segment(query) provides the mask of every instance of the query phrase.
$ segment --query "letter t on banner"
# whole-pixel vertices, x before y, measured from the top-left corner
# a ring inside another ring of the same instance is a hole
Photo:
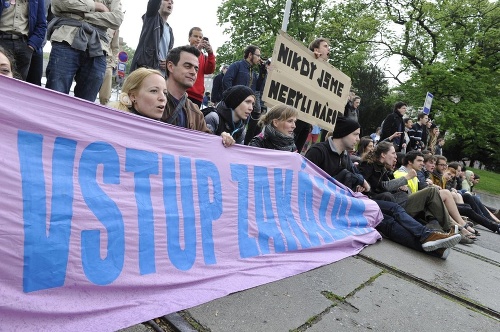
[[[285,32],[287,31],[287,26],[289,22],[290,11],[292,2],[292,0],[287,0],[285,7],[285,10],[282,23],[282,27],[281,30]]]

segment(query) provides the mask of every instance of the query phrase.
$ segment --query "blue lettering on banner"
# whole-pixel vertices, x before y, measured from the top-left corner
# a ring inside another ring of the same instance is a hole
[[[167,249],[170,260],[174,266],[180,270],[189,270],[194,264],[196,257],[196,233],[193,196],[193,190],[191,168],[191,159],[183,157],[179,158],[179,170],[176,169],[175,160],[174,156],[165,154],[162,157],[163,182],[164,190],[164,203],[166,216],[167,234]],[[176,175],[180,173],[181,198],[184,225],[184,249],[181,248],[180,240],[180,221],[177,194]]]
[[[79,166],[79,183],[84,201],[93,213],[106,229],[107,237],[107,256],[102,260],[100,253],[100,230],[83,230],[81,236],[81,243],[82,264],[85,274],[90,281],[99,285],[107,285],[114,281],[121,273],[124,263],[125,242],[123,217],[117,205],[101,188],[97,182],[97,167],[102,164],[103,168],[102,182],[106,184],[120,184],[120,164],[118,154],[110,144],[103,142],[95,142],[88,145],[82,153]]]
[[[243,258],[253,257],[259,255],[258,247],[255,239],[249,237],[248,203],[249,197],[249,185],[248,166],[245,165],[231,164],[231,170],[232,180],[238,183],[238,241],[240,256]]]
[[[117,203],[103,190],[102,186],[120,186],[120,157],[112,145],[105,142],[93,142],[83,150],[79,161],[75,160],[77,141],[63,138],[55,138],[52,157],[52,193],[50,223],[47,228],[47,196],[50,189],[46,188],[43,164],[44,136],[19,130],[18,135],[18,149],[22,186],[25,241],[24,254],[23,289],[28,292],[63,286],[66,276],[73,211],[75,163],[77,167],[78,181],[84,202],[106,230],[86,229],[81,231],[81,249],[82,269],[90,282],[105,286],[116,280],[123,270],[125,257],[125,226],[124,219]],[[362,201],[346,197],[349,193],[334,183],[301,171],[253,166],[251,179],[248,165],[230,164],[231,178],[237,184],[238,214],[238,242],[240,258],[247,258],[270,253],[272,241],[274,253],[308,248],[337,240],[349,235],[362,233],[368,222],[363,214],[365,207]],[[184,271],[191,269],[196,261],[197,245],[196,215],[200,220],[201,247],[205,265],[217,264],[213,234],[213,225],[223,214],[222,182],[216,165],[209,161],[125,148],[124,170],[134,177],[134,192],[137,209],[138,243],[138,268],[141,275],[156,273],[154,218],[151,177],[160,173],[160,160],[167,239],[168,258],[176,268]],[[255,220],[249,220],[249,200],[252,195],[255,203]],[[105,235],[107,239],[106,253],[101,255],[101,245]],[[194,180],[198,197],[198,206],[194,207]],[[331,215],[327,216],[327,211],[333,199]],[[250,194],[250,180],[254,185]],[[296,198],[297,204],[291,205]],[[273,189],[275,205],[272,198]]]
[[[212,162],[201,160],[195,160],[199,207],[201,223],[202,243],[205,264],[216,264],[216,260],[214,248],[213,233],[213,229],[212,225],[213,221],[219,219],[223,212],[222,205],[222,189],[220,175],[216,166]],[[209,178],[212,184],[213,199],[210,199],[209,182]]]
[[[139,266],[140,274],[143,275],[156,272],[155,263],[154,222],[153,209],[151,197],[151,192],[150,175],[156,175],[159,173],[158,156],[156,153],[132,149],[126,149],[126,160],[125,171],[134,173],[135,195],[138,214],[139,244]]]
[[[69,253],[69,242],[70,238],[73,200],[73,165],[77,142],[72,140],[56,137],[52,160],[52,177],[53,181],[50,222],[47,235],[46,218],[47,213],[46,202],[46,192],[42,159],[43,135],[18,130],[18,151],[22,184],[24,231],[24,251],[23,292],[29,292],[62,286],[65,279]]]
[[[288,250],[297,250],[298,248],[296,241],[293,235],[294,233],[302,248],[308,248],[312,246],[300,228],[292,212],[291,201],[292,196],[291,191],[294,174],[292,170],[284,170],[277,168],[274,171],[275,192],[276,200],[276,207],[281,228],[285,236]],[[285,174],[285,181],[283,181],[283,171]]]
[[[298,186],[298,199],[299,211],[302,224],[307,231],[311,242],[315,247],[321,245],[318,235],[320,235],[326,243],[334,242],[331,236],[320,226],[316,223],[316,219],[314,215],[313,202],[313,184],[309,174],[300,170],[298,177],[299,181]]]
[[[274,246],[276,252],[285,252],[285,245],[283,241],[282,234],[277,226],[272,207],[271,200],[271,196],[269,188],[268,172],[268,168],[256,166],[254,169],[254,186],[255,208],[256,218],[258,229],[259,246],[262,254],[267,254],[270,252],[269,247],[269,239],[273,239]]]

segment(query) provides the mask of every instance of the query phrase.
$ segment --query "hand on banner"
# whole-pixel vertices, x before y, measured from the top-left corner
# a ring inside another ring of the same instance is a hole
[[[356,188],[356,192],[368,192],[372,189],[371,188],[367,181],[365,179],[364,182],[362,186],[359,186],[359,184]]]
[[[235,144],[235,140],[233,138],[230,134],[226,132],[222,132],[221,136],[222,138],[222,145],[223,143],[224,147],[228,147],[233,145]]]

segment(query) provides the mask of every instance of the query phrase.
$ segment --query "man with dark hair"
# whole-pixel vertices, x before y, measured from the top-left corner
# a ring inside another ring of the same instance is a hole
[[[2,46],[12,54],[15,60],[16,70],[21,76],[22,80],[26,80],[28,73],[33,52],[42,52],[42,44],[44,40],[47,27],[44,0],[18,1],[5,0],[0,7],[0,46]]]
[[[174,39],[173,32],[167,21],[173,9],[173,0],[149,0],[145,14],[142,18],[143,24],[138,45],[131,63],[130,72],[140,67],[146,67],[160,70],[162,73],[166,74],[166,59],[174,44]]]
[[[415,132],[415,137],[420,139],[419,144],[421,149],[427,148],[427,144],[428,132],[427,124],[429,121],[429,117],[426,113],[420,112],[417,117],[417,121],[414,125],[413,123],[413,128]]]
[[[261,60],[261,52],[259,47],[254,45],[248,45],[244,51],[244,57],[243,59],[233,63],[229,66],[227,71],[223,79],[223,87],[224,91],[235,85],[244,85],[250,87],[254,92],[256,91],[257,75],[257,71],[254,70],[253,66],[260,64]]]
[[[198,60],[200,52],[196,47],[190,46],[181,46],[170,50],[166,60],[167,90],[167,103],[161,121],[181,127],[209,133],[203,114],[195,104],[188,99],[186,91],[195,84],[199,65]]]
[[[330,52],[330,42],[328,39],[320,37],[320,38],[315,39],[314,41],[310,43],[308,48],[312,51],[317,59],[321,58],[322,60],[327,61],[328,61]]]
[[[313,145],[306,154],[307,158],[334,178],[354,191],[361,192],[370,192],[370,186],[363,176],[357,173],[350,160],[348,151],[352,149],[359,140],[359,123],[344,117],[339,117],[331,137],[324,142]],[[453,235],[434,232],[413,219],[403,208],[394,202],[375,200],[382,211],[384,218],[376,229],[390,239],[395,242],[416,250],[428,252],[435,256],[446,259],[450,253],[449,249],[460,241],[460,235]]]
[[[263,65],[261,51],[259,47],[254,45],[248,45],[244,51],[244,58],[230,65],[223,78],[223,89],[224,91],[236,85],[243,85],[249,87],[254,91],[256,99],[253,111],[248,120],[247,132],[244,141],[247,145],[253,137],[261,113],[260,96],[261,91],[257,88],[257,82],[259,78],[258,71],[254,67],[257,65]]]
[[[104,79],[106,68],[106,55],[112,53],[106,33],[108,28],[116,30],[120,27],[124,17],[120,0],[85,1],[77,0],[52,0],[51,8],[55,16],[51,21],[48,30],[47,37],[51,42],[51,52],[46,71],[47,80],[46,87],[53,90],[68,94],[75,79],[76,83],[74,90],[74,96],[94,102]]]
[[[405,125],[404,127],[403,117],[406,112],[407,108],[407,104],[400,101],[395,104],[393,112],[386,117],[383,123],[381,134],[380,141],[384,140],[392,136],[393,137],[392,142],[395,146],[396,152],[402,151],[404,142],[404,136],[403,136]],[[395,133],[399,133],[399,135],[394,135]]]
[[[316,59],[320,59],[324,61],[328,61],[330,53],[329,40],[325,38],[320,37],[311,42],[308,47],[310,51],[312,51]],[[303,148],[308,136],[312,129],[312,126],[308,123],[301,120],[296,120],[296,127],[294,131],[295,144],[298,150],[298,151],[302,151]],[[324,141],[327,131],[322,129],[320,133],[320,140]]]
[[[200,108],[204,98],[205,84],[205,79],[204,81],[205,74],[210,74],[214,73],[216,66],[216,59],[211,46],[207,38],[204,38],[201,28],[197,27],[190,28],[188,40],[190,46],[194,46],[200,50],[199,63],[199,68],[195,84],[187,90],[188,98]],[[207,55],[202,52],[206,51]]]

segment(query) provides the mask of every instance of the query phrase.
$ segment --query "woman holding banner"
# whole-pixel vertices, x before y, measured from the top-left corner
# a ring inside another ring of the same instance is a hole
[[[167,101],[166,97],[167,93],[166,81],[162,74],[157,70],[142,67],[135,70],[125,79],[119,99],[119,101],[110,103],[109,106],[122,111],[128,112],[156,120],[160,120],[164,112]],[[228,132],[221,132],[223,146],[228,147],[234,145],[235,141]]]
[[[158,120],[162,117],[166,102],[166,86],[165,79],[159,71],[153,69],[143,68],[139,68],[129,75],[124,82],[121,93],[117,102],[112,102],[110,106],[120,110],[143,116],[152,119]]]
[[[296,126],[298,111],[294,107],[283,104],[278,104],[270,109],[269,111],[261,116],[258,123],[263,128],[262,132],[250,141],[249,146],[293,152],[298,151],[294,141],[294,130]]]

